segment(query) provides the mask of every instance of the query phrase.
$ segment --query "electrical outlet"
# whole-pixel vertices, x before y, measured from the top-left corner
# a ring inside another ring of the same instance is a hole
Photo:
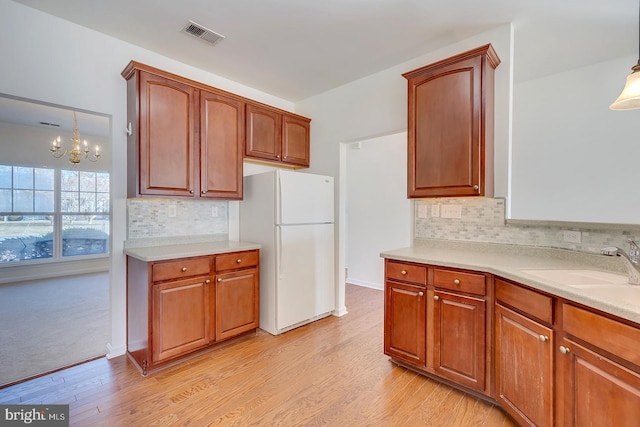
[[[177,205],[168,205],[167,210],[167,216],[170,218],[175,218],[177,215]]]
[[[578,231],[564,230],[563,233],[563,240],[566,242],[580,244],[581,242],[582,237],[582,233]]]
[[[211,213],[212,217],[218,217],[219,215],[219,211],[217,206],[212,206]]]
[[[431,206],[431,217],[439,217],[440,215],[440,206],[439,204],[435,204]]]
[[[444,218],[453,218],[460,219],[461,217],[461,205],[442,205],[441,208],[441,217]]]
[[[426,218],[428,217],[427,212],[427,205],[421,204],[419,205],[418,206],[418,218]]]

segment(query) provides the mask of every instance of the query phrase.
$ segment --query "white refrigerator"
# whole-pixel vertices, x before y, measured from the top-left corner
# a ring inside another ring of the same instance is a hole
[[[335,308],[334,227],[334,177],[284,170],[277,170],[244,177],[244,195],[240,205],[240,240],[261,244],[260,275],[260,328],[274,335],[281,333],[329,315]]]

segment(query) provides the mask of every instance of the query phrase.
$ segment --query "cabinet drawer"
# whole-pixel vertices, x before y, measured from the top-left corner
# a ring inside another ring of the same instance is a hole
[[[393,279],[401,281],[409,282],[426,286],[427,269],[426,266],[415,265],[391,261],[387,261],[386,266],[386,277],[389,279]]]
[[[495,296],[496,300],[501,302],[549,324],[553,324],[553,298],[548,296],[496,278],[495,283]]]
[[[486,280],[484,275],[458,271],[454,270],[434,269],[433,274],[433,284],[437,287],[462,292],[470,293],[480,295],[486,295]]]
[[[188,277],[199,275],[208,275],[210,271],[209,257],[202,257],[200,258],[188,258],[163,262],[154,263],[152,267],[152,282],[174,279]]]
[[[259,251],[246,251],[244,252],[240,252],[228,254],[218,255],[215,258],[215,271],[218,272],[256,266],[258,265],[259,257]]]
[[[563,321],[563,329],[567,333],[592,344],[606,351],[622,358],[628,361],[640,366],[640,352],[637,351],[638,342],[640,342],[640,329],[601,315],[565,303],[562,305]]]

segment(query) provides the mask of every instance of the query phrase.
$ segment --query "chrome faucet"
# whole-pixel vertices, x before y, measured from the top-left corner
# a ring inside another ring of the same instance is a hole
[[[625,251],[615,246],[607,247],[601,249],[601,254],[609,256],[618,256],[622,257],[624,263],[627,268],[629,277],[628,279],[628,283],[636,285],[640,285],[640,247],[632,239],[628,239],[630,246],[629,254],[625,253]]]

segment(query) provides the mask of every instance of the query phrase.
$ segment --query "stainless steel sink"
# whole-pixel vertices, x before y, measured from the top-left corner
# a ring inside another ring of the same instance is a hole
[[[533,276],[559,284],[575,288],[595,288],[617,286],[628,286],[628,277],[624,275],[594,270],[581,270],[523,270],[522,272]]]

